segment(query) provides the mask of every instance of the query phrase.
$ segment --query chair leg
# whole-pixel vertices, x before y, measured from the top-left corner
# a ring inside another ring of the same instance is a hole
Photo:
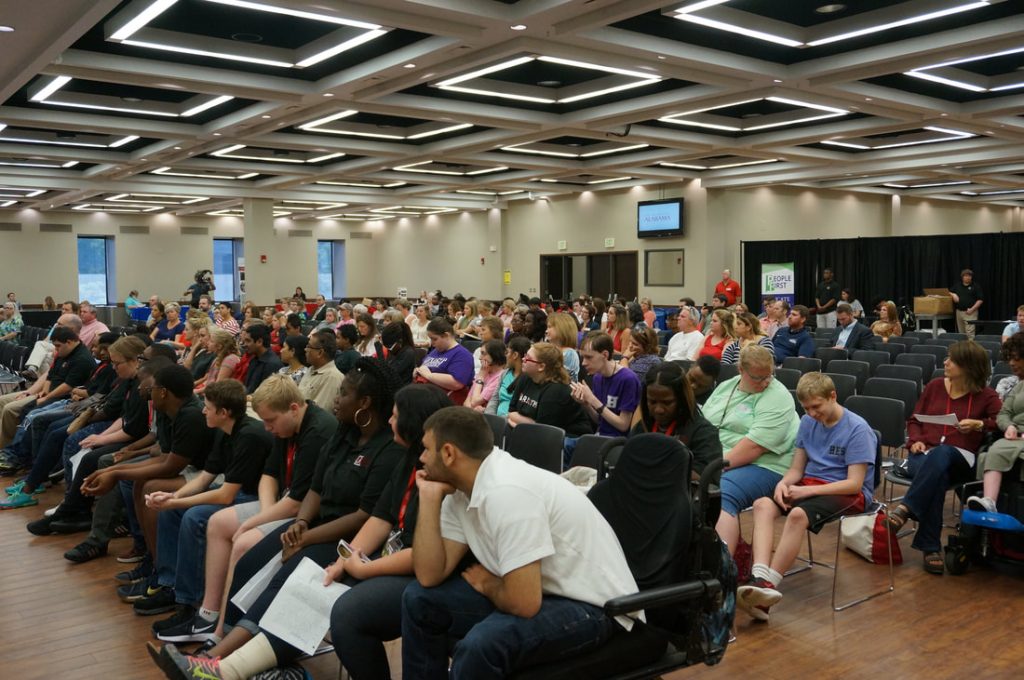
[[[798,556],[797,560],[804,563],[804,566],[792,568],[783,575],[790,576],[810,570],[814,566],[824,567],[830,569],[834,569],[834,565],[821,561],[815,560],[813,553],[813,547],[812,534],[809,530],[805,533],[807,537],[808,555],[806,558]]]
[[[840,517],[837,526],[835,566],[833,573],[833,583],[831,605],[834,612],[839,612],[883,594],[894,592],[895,587],[894,576],[894,570],[891,541],[886,541],[888,553],[889,582],[888,587],[878,591],[841,604],[837,606],[836,599],[839,576],[839,565],[841,545],[841,528],[844,517]],[[879,512],[887,514],[887,509],[884,505]]]

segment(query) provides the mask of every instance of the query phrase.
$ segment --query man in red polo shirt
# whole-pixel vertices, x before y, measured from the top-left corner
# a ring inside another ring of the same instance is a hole
[[[741,287],[739,282],[731,279],[731,273],[729,269],[725,269],[722,273],[722,280],[716,285],[714,294],[724,294],[727,299],[727,306],[733,306],[741,296]]]

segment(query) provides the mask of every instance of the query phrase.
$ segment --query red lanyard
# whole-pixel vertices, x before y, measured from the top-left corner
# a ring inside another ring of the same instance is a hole
[[[671,425],[662,433],[668,436],[672,436],[676,427],[677,423],[676,421],[673,421]],[[659,433],[659,429],[656,421],[653,425],[652,430],[653,433]]]
[[[973,398],[973,393],[970,392],[967,411],[964,417],[964,419],[968,418],[972,410]],[[951,397],[947,391],[947,412],[956,415],[955,411],[953,408]],[[944,440],[949,426],[943,424],[942,439]]]
[[[399,511],[398,520],[399,529],[404,530],[404,521],[407,508],[415,485],[416,475],[416,469],[414,468],[411,473],[408,484],[403,496]]]
[[[293,441],[288,444],[286,459],[285,488],[290,488],[292,480],[292,476],[294,460],[297,450],[297,443]]]
[[[90,382],[95,379],[98,374],[105,368],[109,365],[109,362],[103,362],[98,365],[96,369],[90,378]]]

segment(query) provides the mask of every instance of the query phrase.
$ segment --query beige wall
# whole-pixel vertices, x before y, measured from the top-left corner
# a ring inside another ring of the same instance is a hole
[[[347,295],[394,296],[400,286],[415,295],[426,288],[492,297],[535,291],[540,283],[539,254],[605,252],[604,239],[615,238],[615,251],[638,251],[641,267],[639,292],[660,304],[671,304],[684,295],[707,300],[724,266],[740,274],[740,241],[1023,231],[1021,208],[964,204],[947,201],[783,187],[705,191],[696,179],[687,183],[512,202],[507,209],[365,223],[351,222],[274,220],[273,237],[255,240],[265,252],[246,252],[247,277],[263,282],[257,289],[285,296],[301,285],[307,293],[316,292],[316,240],[329,239],[345,240]],[[117,295],[122,300],[131,288],[173,300],[185,289],[196,269],[212,267],[212,238],[242,238],[244,221],[236,218],[155,216],[65,212],[42,213],[27,211],[0,213],[0,222],[22,224],[22,232],[0,231],[0,289],[16,291],[21,302],[37,304],[48,294],[59,300],[78,297],[76,235],[115,236]],[[635,235],[636,201],[685,196],[686,236],[672,239],[638,240]],[[685,248],[685,285],[681,287],[644,287],[642,267],[644,249]],[[39,223],[72,224],[73,233],[40,233]],[[148,225],[148,235],[120,234],[121,225]],[[181,235],[181,226],[208,228],[206,235]],[[289,235],[292,229],[311,231],[312,237]],[[502,273],[510,270],[512,285],[503,286]],[[364,232],[371,238],[351,238],[352,231]],[[561,239],[567,242],[565,252],[557,249]],[[259,255],[266,254],[269,262],[260,265]]]

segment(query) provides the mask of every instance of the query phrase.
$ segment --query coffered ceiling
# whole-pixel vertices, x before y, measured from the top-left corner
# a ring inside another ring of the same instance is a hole
[[[243,197],[275,198],[275,212],[295,218],[376,219],[486,208],[532,197],[699,178],[705,188],[787,185],[1016,205],[1024,200],[1024,0],[862,0],[828,4],[822,0],[394,0],[38,0],[5,4],[0,22],[0,76],[0,208],[191,214],[238,214]]]

